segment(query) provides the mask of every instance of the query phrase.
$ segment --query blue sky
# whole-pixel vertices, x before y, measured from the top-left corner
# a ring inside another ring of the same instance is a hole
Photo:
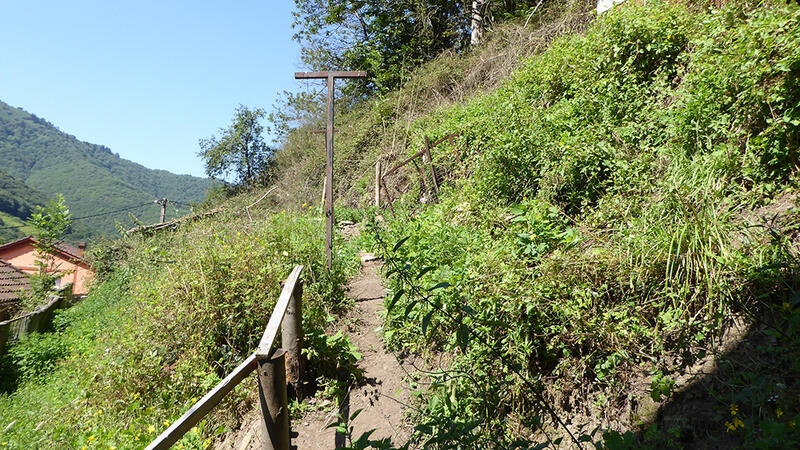
[[[82,1],[47,1],[1,0],[0,10],[0,100],[39,116],[79,139],[108,147],[121,156],[149,167],[204,176],[202,163],[196,155],[199,139],[208,137],[228,125],[238,104],[261,107],[270,110],[279,92],[301,87],[293,79],[294,72],[299,69],[299,47],[291,40],[292,0],[230,1]]]

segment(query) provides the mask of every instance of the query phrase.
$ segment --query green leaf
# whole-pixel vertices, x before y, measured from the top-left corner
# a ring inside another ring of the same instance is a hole
[[[408,318],[410,313],[413,309],[417,303],[417,301],[411,301],[406,307],[404,313],[404,317],[407,318]]]
[[[462,324],[457,328],[456,335],[457,342],[462,351],[462,352],[466,352],[469,341],[468,331],[465,325]]]
[[[363,408],[359,408],[350,415],[350,421],[354,420],[363,410]]]
[[[392,251],[393,253],[398,251],[397,250],[410,238],[410,236],[406,236],[396,243]]]
[[[452,286],[447,282],[441,282],[429,289],[429,291],[431,291],[442,288],[447,288]]]
[[[391,313],[393,308],[398,301],[404,293],[406,291],[403,289],[401,289],[395,293],[392,299],[389,303],[387,307],[387,314]]]
[[[433,310],[424,316],[422,323],[422,334],[424,338],[426,335],[426,331],[430,323],[431,318],[435,310]]]
[[[418,280],[422,278],[425,274],[436,268],[436,266],[429,266],[424,268],[423,268],[417,276],[416,279]]]

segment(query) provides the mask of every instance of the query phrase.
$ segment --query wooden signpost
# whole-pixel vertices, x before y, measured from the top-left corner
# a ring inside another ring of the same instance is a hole
[[[327,152],[325,199],[326,229],[326,257],[327,267],[330,272],[332,264],[333,231],[334,221],[333,176],[333,140],[334,118],[334,87],[336,78],[366,78],[366,72],[362,71],[325,71],[321,72],[295,72],[295,79],[327,79],[328,94],[327,101],[326,148]]]

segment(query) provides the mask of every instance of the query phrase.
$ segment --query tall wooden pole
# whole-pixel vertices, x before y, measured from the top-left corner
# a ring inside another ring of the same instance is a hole
[[[327,105],[326,146],[327,161],[326,166],[326,177],[328,181],[325,194],[326,202],[326,258],[327,268],[330,273],[332,266],[333,229],[334,221],[333,188],[333,141],[334,109],[334,76],[329,73],[327,79],[328,94]]]
[[[164,223],[165,222],[166,212],[167,200],[168,199],[164,198],[160,201],[161,205],[160,223]]]
[[[366,78],[366,72],[360,71],[326,71],[322,72],[295,72],[295,79],[326,79],[328,88],[327,109],[326,140],[326,151],[327,155],[326,174],[325,200],[326,226],[326,260],[328,272],[332,269],[334,211],[333,186],[333,145],[334,123],[334,80],[337,78]]]
[[[438,202],[438,197],[439,189],[438,182],[436,178],[436,174],[433,166],[432,157],[430,150],[431,148],[428,137],[425,135],[425,154],[427,158],[427,164],[428,162],[432,180],[433,185],[437,198]]]

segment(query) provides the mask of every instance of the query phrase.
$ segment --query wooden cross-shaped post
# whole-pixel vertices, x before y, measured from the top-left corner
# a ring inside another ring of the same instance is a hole
[[[326,146],[327,153],[325,201],[326,225],[326,255],[327,267],[330,272],[332,265],[333,229],[334,222],[333,175],[333,139],[334,117],[334,80],[337,78],[366,78],[366,72],[362,71],[325,71],[321,72],[295,72],[295,79],[327,79],[328,94],[327,105]]]

